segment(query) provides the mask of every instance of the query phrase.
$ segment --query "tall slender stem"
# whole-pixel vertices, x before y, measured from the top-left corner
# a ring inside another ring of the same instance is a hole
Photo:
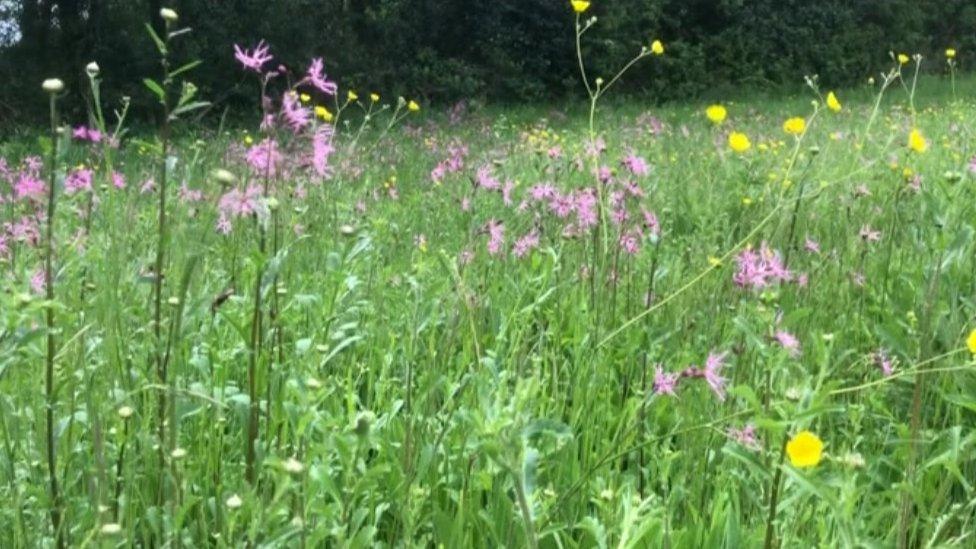
[[[52,500],[50,515],[57,548],[66,547],[61,527],[62,505],[57,476],[57,464],[54,416],[56,397],[54,384],[56,347],[54,308],[53,304],[55,297],[53,260],[54,248],[53,239],[56,198],[56,165],[58,153],[57,108],[57,93],[50,93],[51,144],[48,171],[48,195],[45,242],[45,283],[47,304],[46,309],[47,346],[45,378],[46,412],[46,440],[50,495]]]

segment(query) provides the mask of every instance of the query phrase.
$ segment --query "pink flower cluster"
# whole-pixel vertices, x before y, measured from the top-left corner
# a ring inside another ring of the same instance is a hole
[[[739,287],[758,289],[764,288],[778,281],[787,282],[793,279],[793,275],[784,264],[778,252],[772,251],[764,241],[758,252],[750,248],[744,250],[735,258],[739,269],[733,276],[733,280]]]
[[[726,389],[727,379],[721,376],[721,371],[726,366],[725,359],[728,353],[709,353],[703,369],[692,364],[680,372],[665,372],[660,364],[656,368],[653,384],[653,392],[658,395],[666,395],[677,396],[677,390],[682,380],[698,378],[704,379],[709,387],[720,401],[724,401],[726,397]]]

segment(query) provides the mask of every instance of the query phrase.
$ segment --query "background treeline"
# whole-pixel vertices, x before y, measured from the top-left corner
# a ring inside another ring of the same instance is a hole
[[[580,90],[573,44],[572,14],[567,0],[86,0],[6,0],[0,17],[16,20],[23,38],[0,52],[0,122],[31,119],[43,106],[36,96],[39,81],[48,76],[61,76],[74,91],[84,89],[83,65],[94,59],[101,65],[108,93],[132,95],[137,112],[145,112],[141,78],[158,73],[154,50],[142,24],[148,20],[159,26],[158,9],[165,4],[179,10],[181,24],[194,28],[190,38],[179,40],[178,59],[199,58],[205,63],[193,76],[205,96],[223,106],[254,105],[254,85],[240,85],[243,75],[232,58],[232,43],[248,45],[267,38],[277,58],[299,73],[313,54],[325,56],[328,71],[345,87],[377,91],[388,97],[401,94],[441,103],[466,98],[514,102],[557,98]],[[658,99],[686,97],[744,85],[776,86],[800,83],[804,74],[819,74],[822,82],[834,87],[860,81],[889,64],[888,51],[926,54],[932,71],[944,69],[942,50],[951,46],[960,50],[960,64],[966,68],[967,52],[976,52],[976,0],[595,0],[588,14],[601,20],[584,42],[592,75],[607,75],[655,37],[667,44],[667,56],[641,65],[624,83],[629,91]]]

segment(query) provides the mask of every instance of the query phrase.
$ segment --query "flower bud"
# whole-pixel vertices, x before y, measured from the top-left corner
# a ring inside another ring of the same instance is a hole
[[[86,65],[85,71],[90,78],[94,78],[98,76],[100,72],[100,67],[94,60]]]
[[[161,18],[168,23],[175,23],[178,19],[178,15],[176,11],[170,8],[161,8],[159,13]]]
[[[233,173],[225,169],[217,169],[213,171],[213,176],[215,180],[221,183],[229,185],[234,184],[236,180],[236,178]]]
[[[53,94],[59,93],[64,90],[64,84],[62,80],[55,78],[44,80],[42,84],[42,89],[46,92]]]

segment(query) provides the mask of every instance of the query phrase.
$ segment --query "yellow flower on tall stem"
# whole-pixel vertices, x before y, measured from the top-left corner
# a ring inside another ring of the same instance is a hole
[[[715,124],[720,124],[726,119],[727,115],[727,111],[725,107],[719,104],[715,104],[708,107],[705,112],[706,116],[709,120]]]
[[[663,43],[659,40],[654,40],[651,46],[650,50],[653,54],[658,56],[663,55],[665,51]]]
[[[591,2],[587,0],[571,0],[571,5],[575,13],[580,14],[584,13],[590,6]]]
[[[973,329],[970,333],[966,341],[968,350],[974,355],[976,355],[976,329]]]
[[[842,105],[838,99],[833,91],[828,93],[826,100],[827,107],[832,111],[836,113],[842,111]]]
[[[908,147],[913,151],[917,153],[923,153],[927,151],[928,147],[928,143],[921,132],[916,128],[910,132],[908,143]]]
[[[787,119],[784,123],[783,128],[786,133],[796,136],[801,135],[806,130],[806,122],[804,118],[800,117],[794,117]]]
[[[751,148],[751,142],[748,137],[748,136],[740,132],[732,132],[729,136],[729,145],[732,150],[737,153],[743,153],[747,151]]]
[[[822,459],[823,445],[822,440],[810,431],[801,431],[788,441],[786,447],[786,452],[793,466],[799,468],[804,468],[813,467],[819,464]]]

